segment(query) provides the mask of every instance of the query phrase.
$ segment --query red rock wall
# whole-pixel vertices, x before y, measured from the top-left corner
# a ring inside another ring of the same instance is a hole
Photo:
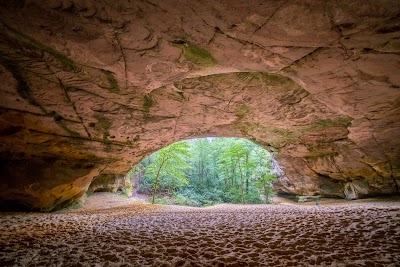
[[[278,190],[295,194],[340,196],[350,198],[399,193],[400,173],[399,131],[400,127],[400,50],[399,1],[325,1],[251,1],[155,1],[0,1],[0,157],[1,161],[0,199],[43,210],[52,209],[75,200],[84,193],[92,178],[98,175],[117,176],[125,174],[133,164],[153,152],[175,141],[202,136],[232,136],[248,138],[275,152],[285,174],[276,186]],[[55,179],[56,184],[50,185],[50,179]]]

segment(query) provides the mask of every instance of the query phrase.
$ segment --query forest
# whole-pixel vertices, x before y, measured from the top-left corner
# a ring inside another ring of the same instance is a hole
[[[149,195],[151,203],[185,205],[198,207],[224,203],[235,203],[252,204],[269,203],[274,195],[272,183],[276,181],[279,168],[275,162],[272,155],[266,150],[248,140],[237,138],[199,138],[174,143],[152,154],[144,159],[130,170],[131,179],[135,180],[138,188],[138,193]]]

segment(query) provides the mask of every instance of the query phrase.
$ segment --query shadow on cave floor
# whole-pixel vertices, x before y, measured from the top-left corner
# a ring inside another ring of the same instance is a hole
[[[79,208],[50,213],[0,213],[0,266],[7,266],[202,266],[400,266],[400,250],[398,244],[400,237],[400,197],[350,201],[342,200],[322,199],[318,207],[310,203],[296,204],[290,201],[278,198],[279,205],[249,205],[223,204],[205,208],[196,208],[180,206],[153,205],[109,193],[97,193],[89,197],[85,205]]]

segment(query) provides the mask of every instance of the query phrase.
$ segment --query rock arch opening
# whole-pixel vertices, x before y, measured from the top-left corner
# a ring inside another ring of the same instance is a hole
[[[1,96],[0,107],[0,172],[0,206],[7,207],[11,203],[37,210],[52,210],[72,203],[85,193],[93,179],[115,179],[126,173],[132,164],[139,162],[143,157],[175,141],[204,136],[235,136],[250,139],[277,153],[277,158],[285,170],[285,176],[280,179],[277,189],[292,194],[340,196],[350,198],[399,193],[399,123],[398,28],[394,19],[398,13],[398,4],[387,0],[379,9],[362,1],[354,4],[288,3],[278,7],[276,3],[262,1],[257,5],[206,2],[201,13],[186,5],[152,5],[147,2],[127,2],[117,6],[110,3],[93,3],[86,8],[72,2],[67,9],[59,0],[51,4],[45,1],[25,1],[17,3],[0,3],[1,20],[0,59]]]
[[[17,133],[6,134],[5,143],[16,149],[12,160],[6,159],[2,162],[2,170],[4,174],[2,199],[12,199],[25,205],[40,209],[50,209],[73,202],[85,193],[93,178],[113,181],[127,172],[132,163],[172,142],[198,136],[237,136],[253,140],[269,150],[277,153],[277,158],[286,171],[276,187],[281,192],[309,195],[346,196],[345,192],[352,192],[352,198],[365,196],[383,193],[395,193],[396,189],[389,162],[379,162],[367,161],[364,153],[350,137],[354,136],[352,125],[353,118],[343,115],[319,100],[292,79],[279,74],[256,72],[241,72],[216,74],[180,80],[153,90],[145,95],[134,98],[139,108],[131,108],[115,99],[109,99],[74,89],[73,95],[82,95],[74,100],[75,105],[85,107],[81,114],[83,125],[87,124],[88,135],[62,133],[63,128],[51,130],[50,125],[43,125],[41,120],[48,120],[46,115],[36,115],[13,110],[4,110],[2,117],[6,129],[18,127]],[[53,119],[54,128],[61,122]],[[64,120],[66,128],[73,126]],[[375,182],[377,178],[381,181],[378,187]],[[27,125],[28,118],[35,122]]]
[[[284,174],[277,162],[268,151],[248,140],[239,138],[222,138],[208,137],[191,139],[172,144],[146,157],[132,168],[125,177],[123,183],[119,183],[122,192],[128,195],[133,193],[154,203],[186,205],[198,207],[224,203],[237,203],[248,204],[271,203],[274,194],[273,183],[277,181],[278,176]],[[111,185],[95,179],[88,190],[93,191],[104,191],[119,188],[115,181]]]

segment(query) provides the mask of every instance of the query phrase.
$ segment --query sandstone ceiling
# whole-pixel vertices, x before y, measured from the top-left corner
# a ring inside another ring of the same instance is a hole
[[[279,191],[300,194],[317,194],[353,198],[400,192],[400,5],[397,0],[373,1],[277,1],[273,0],[229,1],[148,0],[122,1],[43,0],[39,1],[0,1],[0,158],[0,206],[25,206],[33,209],[48,210],[73,203],[84,194],[93,179],[111,181],[127,172],[130,166],[149,154],[175,141],[204,136],[232,136],[248,138],[277,153],[277,158],[285,173],[276,186]]]

